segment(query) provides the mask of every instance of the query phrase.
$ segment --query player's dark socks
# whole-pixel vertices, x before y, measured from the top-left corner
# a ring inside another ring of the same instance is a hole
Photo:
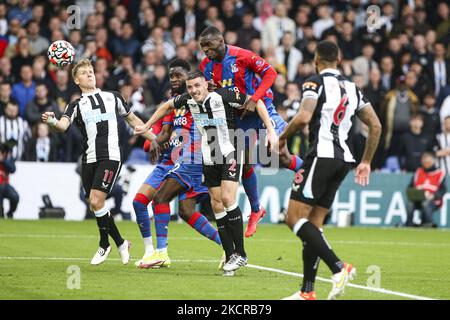
[[[109,234],[113,239],[117,247],[121,246],[124,242],[124,239],[122,238],[120,233],[115,223],[114,218],[108,211],[108,215],[109,229]]]
[[[221,241],[223,249],[224,249],[226,257],[227,262],[231,256],[235,253],[233,241],[231,236],[231,232],[229,232],[228,223],[228,217],[225,211],[222,213],[217,213],[215,214],[216,218],[217,227]]]
[[[110,244],[109,243],[108,235],[109,231],[109,226],[108,215],[106,214],[100,217],[96,217],[98,228],[99,228],[100,238],[99,246],[104,249],[106,250]]]
[[[297,236],[304,242],[307,242],[310,247],[329,267],[333,274],[340,272],[342,268],[343,264],[331,249],[320,230],[306,219],[301,219],[294,227],[294,232],[296,231]]]
[[[307,242],[303,242],[303,250],[302,254],[303,260],[303,272],[304,276],[303,279],[303,283],[301,289],[302,292],[307,293],[314,291],[314,285],[317,272],[320,261],[320,259],[311,247]]]
[[[239,207],[236,202],[236,205],[226,209],[228,218],[228,222],[232,236],[233,242],[235,246],[236,252],[240,254],[241,256],[246,257],[246,254],[244,248],[244,241],[243,222],[242,215],[241,211]]]
[[[256,175],[252,166],[248,171],[243,173],[242,178],[242,183],[246,194],[249,200],[251,207],[252,212],[258,212],[260,208],[260,201],[258,192],[257,179]]]

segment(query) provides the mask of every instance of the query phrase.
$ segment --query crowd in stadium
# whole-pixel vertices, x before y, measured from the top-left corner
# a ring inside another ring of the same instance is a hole
[[[316,0],[294,1],[184,0],[176,1],[156,0],[66,1],[10,0],[0,5],[0,142],[17,140],[11,154],[16,160],[76,162],[81,150],[81,135],[75,125],[63,134],[55,134],[39,121],[42,112],[51,110],[60,116],[68,103],[80,95],[70,77],[69,69],[57,69],[49,65],[45,52],[52,41],[64,39],[72,44],[76,52],[75,61],[85,58],[92,59],[98,88],[119,91],[129,102],[133,111],[146,121],[158,105],[170,96],[166,63],[176,57],[187,60],[196,68],[203,55],[196,40],[206,26],[214,26],[223,32],[227,44],[249,49],[260,55],[278,71],[278,77],[273,87],[275,107],[285,120],[291,119],[297,111],[301,100],[300,84],[315,71],[313,56],[318,41],[325,39],[335,41],[341,50],[341,67],[344,74],[357,84],[374,107],[383,125],[383,137],[373,165],[374,169],[415,171],[420,165],[421,156],[426,150],[436,152],[443,167],[450,164],[450,115],[450,8],[446,1],[413,1]],[[124,123],[122,133],[127,143],[124,152],[130,162],[147,161],[141,150],[143,140],[137,139]],[[307,148],[307,132],[302,132],[289,141],[291,152],[303,155]],[[356,149],[363,147],[367,129],[360,124],[354,134]],[[368,16],[367,6],[379,4],[380,16]],[[66,22],[73,21],[72,12],[79,12],[81,30]],[[80,11],[66,10],[72,4],[80,6]]]

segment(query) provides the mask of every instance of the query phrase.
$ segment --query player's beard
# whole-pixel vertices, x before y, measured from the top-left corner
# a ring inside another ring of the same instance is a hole
[[[178,95],[182,94],[186,92],[186,85],[184,82],[182,85],[176,88],[171,88],[171,94],[172,96],[177,95]]]

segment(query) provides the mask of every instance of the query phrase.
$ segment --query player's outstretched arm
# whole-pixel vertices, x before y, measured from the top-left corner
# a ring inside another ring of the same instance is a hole
[[[157,121],[170,113],[174,108],[174,99],[170,99],[170,100],[166,102],[158,108],[148,121],[144,124],[135,126],[134,129],[134,133],[137,134],[142,134],[150,129]]]
[[[65,132],[68,128],[70,125],[70,121],[67,117],[63,117],[59,120],[55,118],[55,116],[54,112],[46,112],[42,114],[41,118],[44,123],[46,123],[57,131],[60,132]]]
[[[357,112],[357,115],[362,122],[367,125],[369,129],[368,136],[366,140],[365,149],[362,158],[361,163],[357,166],[355,174],[355,183],[365,186],[369,184],[369,178],[371,170],[370,165],[378,146],[379,141],[381,134],[382,127],[380,122],[371,104],[369,103],[364,107]]]
[[[130,126],[134,129],[139,126],[144,126],[144,125],[143,121],[139,118],[132,112],[130,112],[125,118],[125,119]],[[152,141],[156,140],[156,136],[150,131],[148,130],[141,133],[140,134],[141,136],[148,140]]]

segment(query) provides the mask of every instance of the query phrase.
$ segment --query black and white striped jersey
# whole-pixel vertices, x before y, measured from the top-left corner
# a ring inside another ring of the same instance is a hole
[[[437,147],[435,151],[446,149],[450,148],[450,133],[443,132],[436,135],[436,139]],[[445,171],[447,175],[450,174],[450,156],[442,156],[444,157],[439,157],[438,164],[441,169]]]
[[[310,149],[307,156],[322,158],[333,158],[342,160],[346,162],[356,162],[353,155],[352,132],[355,122],[354,117],[358,111],[370,104],[365,98],[357,86],[345,77],[341,75],[339,71],[335,69],[328,68],[323,70],[317,75],[312,76],[305,81],[302,86],[302,98],[313,98],[318,100],[316,107],[309,125],[309,131]]]
[[[10,155],[13,159],[17,160],[21,160],[24,153],[25,147],[28,141],[31,136],[31,131],[27,122],[23,118],[19,117],[12,119],[8,118],[6,115],[0,116],[0,143],[4,143],[11,139],[15,140],[17,143],[11,151]]]
[[[234,136],[235,123],[234,110],[241,108],[248,98],[245,94],[225,88],[221,88],[213,92],[209,93],[203,103],[199,104],[186,93],[175,98],[174,103],[175,108],[179,109],[184,106],[190,111],[201,136],[201,145],[204,164],[209,165],[217,164],[215,160],[228,156],[232,152],[236,151]]]
[[[126,117],[130,112],[128,105],[121,95],[117,92],[109,92],[98,89],[91,93],[84,94],[78,99],[70,103],[64,112],[63,117],[67,117],[71,123],[75,123],[81,130],[84,140],[83,156],[82,159],[84,163],[92,163],[104,160],[110,160],[121,161],[121,142],[119,136],[119,123],[118,125],[119,116]]]

